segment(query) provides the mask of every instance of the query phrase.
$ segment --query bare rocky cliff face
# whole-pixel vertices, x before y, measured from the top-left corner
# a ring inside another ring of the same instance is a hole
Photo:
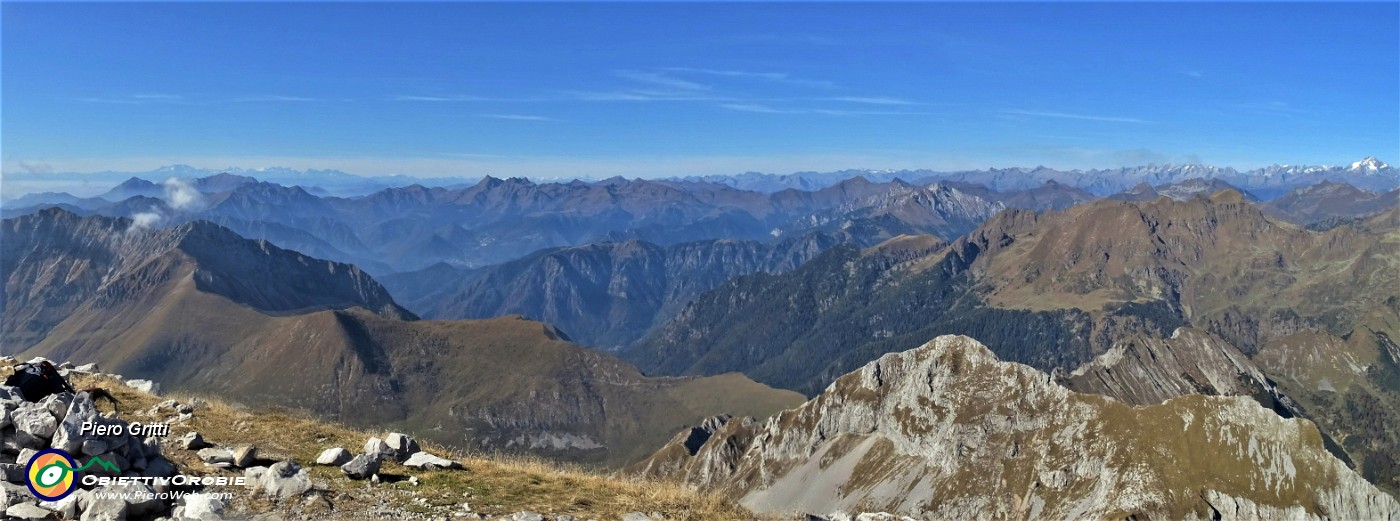
[[[969,337],[942,336],[918,348],[885,356],[837,380],[818,397],[761,423],[720,417],[676,437],[669,446],[629,470],[646,475],[671,477],[733,497],[755,511],[776,513],[880,510],[922,518],[1029,518],[1066,519],[1122,517],[1184,519],[1400,519],[1400,504],[1328,453],[1312,422],[1282,418],[1249,398],[1191,395],[1148,406],[1131,406],[1106,397],[1077,393],[1053,382],[1051,376],[1024,365],[999,361],[988,349]]]
[[[1255,397],[1262,404],[1291,416],[1290,400],[1280,394],[1272,382],[1250,359],[1229,343],[1210,333],[1192,328],[1179,328],[1168,338],[1157,338],[1147,335],[1139,335],[1124,340],[1091,362],[1072,371],[1063,383],[1076,391],[1105,395],[1133,405],[1153,405],[1176,397],[1194,394]]]

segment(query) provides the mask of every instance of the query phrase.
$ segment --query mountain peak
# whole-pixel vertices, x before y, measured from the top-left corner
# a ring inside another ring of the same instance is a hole
[[[1246,198],[1237,189],[1231,188],[1227,188],[1216,192],[1209,197],[1215,203],[1225,203],[1230,204],[1243,202]]]
[[[155,183],[133,176],[124,181],[118,185],[118,188],[143,188],[155,186]]]
[[[911,350],[887,354],[837,379],[816,398],[747,429],[732,420],[703,433],[697,448],[671,446],[634,468],[686,480],[689,484],[723,492],[758,512],[827,511],[850,504],[919,518],[960,519],[989,515],[985,505],[1012,505],[1020,498],[1033,497],[1032,518],[1108,517],[1112,512],[1133,511],[1148,517],[1181,517],[1245,499],[1265,517],[1277,517],[1302,497],[1319,499],[1308,508],[1346,518],[1384,518],[1400,505],[1327,452],[1320,437],[1299,435],[1312,424],[1281,417],[1246,397],[1185,396],[1152,407],[1132,408],[1101,396],[1075,392],[1055,382],[1052,376],[1026,365],[999,360],[988,347],[969,337],[944,335]],[[1318,473],[1281,471],[1267,461],[1280,457],[1302,468],[1319,468]],[[1113,488],[1124,480],[1150,484],[1151,489]],[[1203,468],[1209,465],[1230,465],[1229,477]],[[823,494],[800,494],[815,483],[824,484]],[[896,472],[852,473],[851,469],[900,469]],[[988,517],[1015,517],[1009,507]],[[1283,491],[1277,495],[1261,494],[1267,485]],[[1200,491],[1203,480],[1211,483],[1207,494]],[[690,440],[678,435],[672,444]]]
[[[1372,173],[1391,168],[1390,165],[1380,161],[1373,156],[1368,156],[1350,165],[1350,170],[1368,173]]]

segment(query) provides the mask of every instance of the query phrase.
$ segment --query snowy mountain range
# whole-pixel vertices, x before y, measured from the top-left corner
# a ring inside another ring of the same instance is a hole
[[[846,170],[830,172],[807,172],[784,175],[752,173],[678,178],[677,181],[718,183],[741,189],[772,192],[790,188],[804,190],[816,189],[859,175],[876,182],[885,182],[897,179],[923,184],[944,181],[976,183],[998,191],[1026,190],[1053,181],[1102,196],[1125,191],[1141,183],[1153,186],[1178,183],[1191,179],[1219,179],[1267,199],[1281,195],[1292,189],[1324,181],[1343,182],[1368,190],[1384,192],[1400,187],[1400,171],[1374,157],[1368,157],[1347,166],[1290,165],[1280,164],[1244,171],[1232,168],[1198,164],[1175,165],[1171,164],[1084,170],[1060,170],[1044,166],[999,168],[964,171],[942,172],[924,169],[912,170]]]

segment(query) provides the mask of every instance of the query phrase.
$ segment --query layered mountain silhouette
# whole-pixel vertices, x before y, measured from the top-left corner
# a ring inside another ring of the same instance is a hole
[[[905,233],[931,233],[951,238],[970,229],[999,210],[998,205],[952,189],[920,187],[901,182],[875,183],[858,177],[813,191],[785,190],[770,194],[735,189],[718,184],[611,179],[596,182],[536,183],[522,178],[500,179],[488,177],[473,185],[455,188],[412,186],[387,189],[357,198],[322,197],[302,187],[262,182],[247,176],[223,174],[190,180],[173,179],[161,185],[133,177],[99,198],[48,197],[25,202],[30,206],[5,205],[4,216],[12,217],[54,206],[83,215],[94,214],[120,217],[155,216],[166,226],[194,220],[208,220],[241,234],[309,254],[356,265],[379,275],[423,269],[441,262],[468,269],[506,262],[540,250],[610,241],[642,240],[662,246],[716,239],[782,241],[817,231],[864,245]]]
[[[759,272],[778,273],[793,269],[838,243],[839,239],[819,232],[771,244],[757,241],[717,240],[683,243],[665,247],[637,240],[544,250],[510,262],[474,270],[441,265],[415,272],[392,275],[384,279],[393,293],[429,318],[481,318],[518,314],[544,321],[561,328],[574,340],[600,348],[616,348],[631,344],[658,324],[670,318],[696,296],[736,276]]]
[[[733,408],[761,416],[800,400],[796,393],[769,389],[737,374],[702,378],[648,378],[617,358],[573,344],[553,327],[512,316],[482,321],[424,321],[398,306],[375,280],[352,266],[316,259],[242,237],[216,225],[197,221],[166,229],[145,229],[126,219],[78,216],[56,209],[3,221],[4,351],[30,356],[91,361],[128,376],[154,379],[169,387],[215,393],[251,403],[290,406],[356,425],[402,425],[456,446],[544,453],[575,460],[617,464],[639,457],[686,423]]]

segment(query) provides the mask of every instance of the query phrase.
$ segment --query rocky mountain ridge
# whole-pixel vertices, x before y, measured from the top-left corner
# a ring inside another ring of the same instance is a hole
[[[394,317],[413,319],[413,314],[398,306],[377,282],[354,266],[316,259],[260,241],[247,240],[226,229],[206,222],[190,222],[172,228],[154,229],[125,218],[81,217],[60,209],[51,209],[2,222],[0,238],[6,246],[0,256],[0,276],[5,285],[0,304],[0,346],[10,353],[25,349],[40,341],[60,323],[88,313],[100,313],[153,298],[171,284],[187,279],[195,288],[265,312],[276,314],[357,307]]]
[[[942,336],[917,349],[889,354],[839,379],[810,402],[761,422],[718,418],[677,436],[669,446],[630,470],[641,475],[677,477],[701,488],[718,491],[759,512],[827,512],[869,507],[917,517],[951,518],[1000,517],[1060,518],[1141,516],[1192,519],[1264,519],[1282,516],[1315,519],[1392,519],[1400,515],[1400,502],[1375,488],[1326,451],[1318,431],[1307,421],[1281,418],[1247,398],[1192,395],[1145,407],[1132,407],[1104,397],[1076,393],[1054,383],[1050,376],[1020,364],[1001,362],[986,348],[968,337]]]
[[[1265,212],[1272,216],[1301,225],[1311,225],[1327,219],[1344,219],[1365,218],[1400,206],[1400,188],[1381,193],[1364,190],[1345,184],[1325,181],[1315,185],[1294,189],[1264,206]]]

